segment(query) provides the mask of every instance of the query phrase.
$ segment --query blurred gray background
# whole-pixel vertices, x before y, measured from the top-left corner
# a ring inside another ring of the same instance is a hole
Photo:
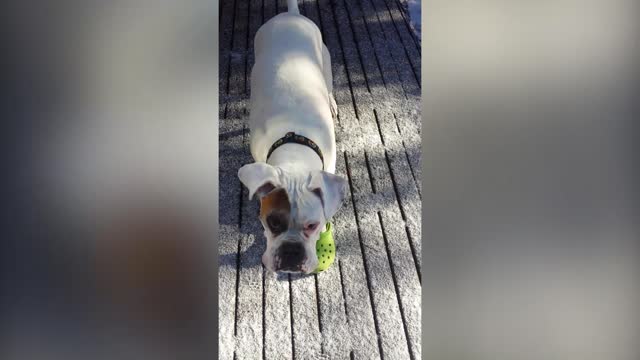
[[[638,32],[637,1],[561,1],[473,1],[431,2],[423,4],[424,92],[423,185],[424,339],[425,357],[438,359],[637,359],[639,280],[637,143],[638,125]]]

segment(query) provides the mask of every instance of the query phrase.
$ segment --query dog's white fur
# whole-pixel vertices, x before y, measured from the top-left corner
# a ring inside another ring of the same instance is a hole
[[[291,131],[311,138],[322,150],[325,162],[325,170],[331,173],[335,171],[336,150],[332,112],[336,112],[332,92],[331,62],[328,50],[322,41],[320,30],[313,22],[297,12],[297,2],[290,1],[289,12],[279,14],[261,27],[255,36],[255,62],[251,76],[251,110],[250,115],[251,137],[251,152],[256,162],[267,162],[267,151],[273,143],[287,132]],[[295,144],[281,146],[272,153],[270,163],[277,164],[292,162],[299,164],[301,159],[311,169],[323,169],[319,158],[310,148]]]
[[[246,165],[239,170],[239,178],[249,189],[250,197],[259,192],[259,188],[267,183],[286,189],[291,207],[292,222],[287,232],[275,237],[264,223],[267,248],[262,261],[268,269],[275,271],[274,258],[278,247],[285,241],[296,239],[303,242],[306,250],[306,259],[301,270],[308,273],[314,270],[318,261],[315,252],[315,243],[326,223],[340,207],[344,194],[345,180],[335,175],[336,151],[333,116],[336,112],[336,104],[332,94],[331,60],[328,50],[322,41],[321,32],[312,21],[299,14],[296,0],[288,0],[288,13],[278,14],[262,26],[255,36],[255,64],[252,70],[250,114],[251,152],[256,163]],[[290,131],[308,137],[317,144],[323,153],[324,165],[319,156],[308,146],[292,143],[279,146],[267,160],[268,151],[273,143]],[[307,237],[301,235],[300,224],[319,222],[317,230]]]

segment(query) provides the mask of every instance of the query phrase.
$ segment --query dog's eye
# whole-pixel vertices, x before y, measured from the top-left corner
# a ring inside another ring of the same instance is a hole
[[[318,224],[319,223],[313,223],[305,225],[305,231],[313,231],[317,228]]]
[[[277,216],[270,216],[268,217],[267,218],[267,223],[270,228],[271,228],[272,232],[277,232],[275,233],[281,232],[285,230],[285,225],[283,221]]]

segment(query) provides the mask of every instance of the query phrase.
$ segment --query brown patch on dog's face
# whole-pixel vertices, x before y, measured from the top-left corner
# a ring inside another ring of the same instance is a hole
[[[260,216],[263,221],[268,227],[271,232],[276,236],[288,230],[291,207],[287,193],[285,189],[278,189],[273,191],[261,198]]]

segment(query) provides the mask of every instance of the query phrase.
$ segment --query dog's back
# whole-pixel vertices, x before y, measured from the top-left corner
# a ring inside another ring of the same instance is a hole
[[[312,129],[320,146],[325,143],[328,148],[333,140],[333,123],[330,106],[330,99],[331,79],[327,79],[324,67],[330,66],[325,59],[324,48],[320,31],[314,23],[297,12],[297,4],[294,11],[290,11],[293,2],[289,1],[289,12],[277,15],[262,26],[258,31],[255,38],[255,63],[251,75],[251,103],[250,107],[251,145],[252,153],[256,161],[266,161],[266,151],[276,139],[291,131],[303,133]]]

